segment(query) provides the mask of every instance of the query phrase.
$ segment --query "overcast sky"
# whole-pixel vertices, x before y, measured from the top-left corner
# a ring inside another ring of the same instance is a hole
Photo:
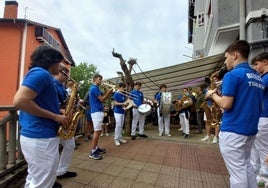
[[[187,41],[188,25],[187,21],[188,13],[188,0],[76,0],[16,0],[19,4],[18,13],[18,18],[24,18],[61,29],[63,35],[73,58],[76,64],[83,62],[96,65],[98,71],[102,74],[105,79],[117,76],[116,72],[121,70],[118,59],[113,57],[111,53],[114,47],[116,52],[121,53],[124,59],[136,58],[139,66],[134,66],[135,72],[140,72],[139,67],[144,71],[152,70],[185,62],[192,60],[188,56],[192,55],[191,45],[189,45]],[[4,1],[1,1],[0,8],[0,13],[3,18],[4,5]]]

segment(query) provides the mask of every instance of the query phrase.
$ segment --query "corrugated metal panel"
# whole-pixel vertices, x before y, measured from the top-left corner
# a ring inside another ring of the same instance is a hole
[[[166,84],[169,90],[172,94],[173,98],[177,98],[178,95],[182,93],[182,89],[187,87],[191,87],[193,88],[204,84],[205,77],[207,77],[218,68],[220,68],[223,64],[225,59],[223,54],[207,57],[200,59],[168,67],[149,71],[142,73],[132,74],[132,79],[133,77],[134,82],[139,81],[143,83],[141,91],[143,92],[145,97],[150,99],[154,99],[154,94],[158,91],[161,84]],[[119,77],[113,78],[107,80],[114,83],[119,81]]]

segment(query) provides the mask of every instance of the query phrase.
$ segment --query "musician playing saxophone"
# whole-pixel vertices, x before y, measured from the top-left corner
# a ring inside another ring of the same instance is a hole
[[[52,75],[59,73],[59,64],[63,62],[64,58],[61,52],[52,47],[43,45],[35,49],[31,56],[31,62],[29,70],[24,79],[21,86],[16,93],[13,100],[13,103],[16,108],[20,109],[19,120],[19,125],[21,126],[20,135],[20,142],[23,155],[28,165],[28,174],[26,178],[25,188],[35,187],[52,188],[50,187],[60,188],[61,184],[55,182],[57,169],[59,160],[59,139],[57,135],[59,125],[68,126],[69,122],[68,118],[60,113],[59,101],[57,96],[57,92],[54,86]]]
[[[71,163],[72,156],[75,146],[75,141],[74,137],[70,137],[72,138],[64,139],[60,139],[60,143],[63,147],[63,149],[61,153],[58,167],[57,172],[57,177],[58,179],[76,177],[78,173],[74,172],[68,171],[69,166]],[[65,106],[65,102],[67,101],[68,93],[64,85],[68,80],[67,77],[68,73],[69,75],[69,70],[62,64],[60,65],[61,69],[61,70],[58,74],[54,75],[54,81],[55,87],[57,91],[59,100],[60,102],[60,106],[64,108]]]
[[[212,89],[208,91],[205,97],[211,98],[218,106],[224,110],[221,123],[219,137],[219,148],[230,176],[230,187],[235,188],[245,187],[250,188],[257,188],[257,182],[250,161],[250,152],[255,140],[255,136],[258,131],[258,123],[262,108],[262,104],[264,87],[260,75],[254,70],[250,66],[247,60],[250,52],[250,44],[244,40],[237,40],[227,47],[225,51],[225,64],[229,72],[224,75],[222,85],[222,96],[220,96],[216,93],[216,89]]]

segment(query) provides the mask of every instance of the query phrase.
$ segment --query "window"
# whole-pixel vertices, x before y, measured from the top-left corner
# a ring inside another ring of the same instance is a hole
[[[198,26],[203,26],[204,24],[204,13],[199,13],[198,16]]]
[[[265,22],[263,25],[263,38],[268,38],[268,22]]]

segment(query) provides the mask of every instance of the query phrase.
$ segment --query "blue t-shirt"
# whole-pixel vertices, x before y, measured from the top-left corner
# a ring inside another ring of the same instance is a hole
[[[135,89],[130,92],[131,95],[129,96],[134,96],[133,100],[137,107],[138,107],[142,104],[143,104],[144,97],[142,92],[138,90]]]
[[[68,95],[68,94],[65,88],[62,83],[61,83],[56,79],[54,77],[53,81],[54,79],[54,83],[57,91],[57,95],[59,99],[60,103],[60,105],[64,105],[63,104],[66,99]]]
[[[96,86],[95,84],[91,86],[89,90],[89,97],[90,103],[89,101],[91,113],[98,112],[103,112],[103,103],[97,98],[102,95],[102,93],[100,89],[97,85]]]
[[[53,79],[49,72],[44,69],[37,67],[31,69],[26,75],[23,81],[22,85],[31,89],[37,93],[37,95],[34,101],[40,107],[57,114],[60,114],[60,109],[59,102]],[[19,117],[19,123],[21,126],[21,130],[20,132],[23,136],[31,138],[52,138],[57,136],[57,132],[59,127],[59,124],[51,119],[43,118],[28,113],[21,110]]]
[[[119,92],[115,92],[113,96],[114,101],[117,101],[118,103],[122,103],[126,101],[126,96]],[[125,114],[125,110],[121,107],[123,106],[115,105],[114,104],[114,109],[113,107],[114,113]]]
[[[265,86],[263,98],[263,109],[261,115],[261,117],[268,117],[268,73],[264,73],[266,74],[262,75],[262,80]]]
[[[161,97],[162,93],[160,92],[158,92],[155,97],[156,101],[157,99],[158,105],[160,105]]]
[[[244,62],[235,66],[234,69],[227,73],[226,74],[223,79],[222,92],[222,96],[230,96],[234,97],[232,108],[227,110],[224,110],[221,127],[220,126],[221,131],[232,132],[243,135],[250,136],[257,134],[257,127],[262,108],[262,99],[264,87],[260,77],[255,70],[251,69],[248,63]]]

